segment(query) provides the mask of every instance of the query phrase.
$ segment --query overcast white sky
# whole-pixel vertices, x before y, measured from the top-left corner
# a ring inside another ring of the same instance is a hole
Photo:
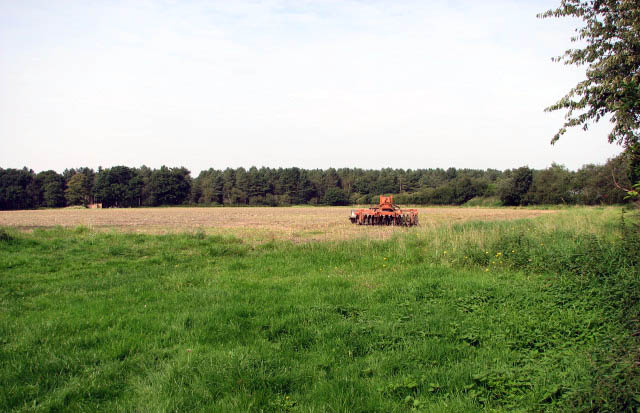
[[[54,1],[0,0],[0,168],[27,166],[37,171],[82,166],[186,166],[196,176],[201,169],[249,166],[321,168],[333,167],[392,168],[511,168],[526,165],[543,169],[555,161],[574,170],[587,163],[601,163],[621,152],[619,146],[607,144],[608,121],[587,131],[573,130],[552,147],[548,142],[562,123],[563,114],[542,112],[582,78],[581,70],[549,61],[569,47],[574,20],[537,19],[535,14],[557,5],[560,0],[441,0],[252,0],[189,1],[157,0]]]

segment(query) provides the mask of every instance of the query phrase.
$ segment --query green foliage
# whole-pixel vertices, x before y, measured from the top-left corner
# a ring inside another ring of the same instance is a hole
[[[628,167],[627,170],[627,175],[630,182],[636,184],[636,185],[640,183],[640,143],[637,143],[627,148],[625,152],[625,156]]]
[[[339,205],[347,205],[348,201],[347,197],[343,190],[339,188],[329,188],[326,192],[323,200],[325,204],[334,206]]]
[[[527,167],[521,167],[513,172],[512,176],[504,182],[499,191],[500,198],[503,204],[509,206],[525,205],[528,204],[527,194],[533,182],[533,170]]]
[[[501,401],[503,406],[509,408],[517,408],[520,400],[533,386],[533,382],[528,378],[528,374],[519,369],[515,369],[510,371],[487,371],[477,374],[472,377],[473,383],[464,387],[469,396],[475,398],[481,405],[490,405],[496,401]]]
[[[42,191],[40,195],[41,197],[40,205],[47,207],[60,207],[65,205],[64,188],[64,178],[53,170],[41,172],[36,175],[36,181],[38,186]]]
[[[15,169],[4,169],[0,168],[0,209],[5,210],[34,208],[38,205],[39,189],[35,180],[35,175],[32,171],[25,168],[21,170]]]
[[[561,0],[559,7],[542,13],[539,17],[570,17],[583,19],[584,25],[571,40],[582,43],[585,47],[566,50],[564,55],[554,59],[568,65],[587,66],[586,79],[580,82],[555,104],[547,108],[546,111],[566,110],[565,122],[553,139],[553,144],[564,134],[569,127],[579,126],[587,130],[591,122],[596,123],[607,116],[614,125],[608,137],[610,143],[616,142],[623,145],[629,162],[629,177],[632,185],[640,183],[640,77],[638,73],[640,60],[640,0]]]
[[[627,191],[627,197],[628,199],[637,200],[640,195],[640,183],[636,183],[631,190]]]
[[[224,183],[222,173],[213,169],[209,169],[209,170],[201,172],[198,179],[194,180],[192,185],[191,200],[194,203],[199,203],[207,205],[216,204],[222,204],[223,200],[223,187]]]
[[[629,164],[628,175],[630,185],[626,186],[626,195],[624,199],[634,201],[637,206],[640,206],[640,143],[636,143],[628,148],[625,154],[627,158],[628,166]]]
[[[628,169],[623,156],[612,159],[603,166],[589,165],[583,166],[575,175],[572,190],[575,194],[578,203],[589,205],[617,203],[624,203],[624,192],[622,191],[613,184],[613,177],[616,176],[620,185],[628,187],[631,184],[623,172]]]
[[[128,207],[141,205],[141,190],[140,185],[141,181],[137,176],[136,171],[125,166],[116,166],[108,169],[100,169],[97,174],[94,189],[96,201],[102,203],[104,207]]]
[[[561,296],[572,290],[577,299],[586,303],[590,295],[598,295],[601,300],[600,304],[612,320],[627,328],[628,333],[593,350],[595,372],[588,387],[570,390],[563,387],[551,393],[549,397],[566,393],[565,397],[572,410],[586,409],[590,411],[633,411],[640,406],[640,402],[633,397],[640,382],[640,374],[634,366],[638,355],[633,350],[639,343],[630,334],[638,331],[640,315],[640,248],[640,233],[636,215],[633,221],[626,220],[623,213],[617,225],[609,222],[611,232],[597,234],[571,231],[540,231],[526,224],[516,226],[506,225],[484,244],[480,246],[474,242],[458,245],[458,253],[448,258],[459,265],[485,267],[487,271],[516,271],[528,274],[542,273],[551,275],[549,287]],[[537,352],[545,351],[550,339],[561,342],[567,339],[566,333],[544,338],[533,329],[512,344],[518,348],[531,348]],[[475,305],[466,304],[463,308],[474,312]],[[559,284],[552,280],[558,277],[565,281]],[[461,225],[459,230],[467,229],[468,225]],[[482,400],[488,400],[488,395],[484,393]],[[593,333],[588,333],[587,339],[591,339]],[[473,391],[481,392],[477,385]],[[565,302],[563,297],[558,303]]]
[[[553,163],[551,167],[540,171],[536,171],[533,175],[533,180],[527,195],[527,202],[533,204],[544,204],[548,205],[557,204],[569,204],[574,203],[574,194],[572,186],[572,178],[571,174],[564,166]]]
[[[584,43],[584,47],[567,50],[564,55],[555,59],[568,65],[587,66],[586,79],[580,82],[561,100],[547,109],[548,111],[567,110],[566,120],[562,128],[554,137],[552,142],[556,142],[568,127],[581,126],[586,130],[591,122],[596,122],[609,114],[614,125],[608,141],[621,143],[628,147],[638,143],[640,124],[640,79],[638,72],[640,61],[640,2],[636,0],[561,0],[558,8],[546,11],[538,17],[572,17],[581,19],[584,23],[572,41]]]
[[[160,169],[155,170],[151,173],[149,186],[152,205],[178,205],[184,203],[187,199],[191,189],[190,172],[184,168],[168,168],[164,165]]]
[[[120,166],[94,171],[89,168],[66,169],[61,176],[53,171],[42,172],[37,176],[30,170],[0,169],[0,209],[21,209],[55,205],[60,206],[102,202],[103,207],[126,207],[191,204],[208,205],[276,205],[326,204],[328,199],[338,197],[343,205],[341,192],[349,204],[375,204],[380,194],[387,193],[393,194],[398,204],[462,205],[474,198],[487,198],[502,196],[512,204],[549,205],[556,204],[605,204],[626,203],[625,192],[616,187],[613,180],[614,175],[622,187],[631,188],[631,158],[626,154],[610,160],[604,165],[586,165],[575,173],[558,165],[539,171],[531,171],[533,178],[527,192],[516,180],[522,169],[505,171],[460,169],[426,169],[412,170],[392,169],[374,170],[350,169],[306,170],[298,168],[244,168],[202,171],[194,180],[186,168],[162,168],[153,170],[145,166],[134,168]]]
[[[84,174],[80,173],[75,173],[67,182],[67,187],[65,190],[65,196],[67,205],[85,205],[89,203],[91,191],[91,184],[88,177]]]

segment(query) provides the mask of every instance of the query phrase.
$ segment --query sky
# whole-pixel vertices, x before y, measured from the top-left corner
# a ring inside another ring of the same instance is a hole
[[[621,152],[621,147],[606,142],[611,123],[602,121],[585,132],[574,127],[553,146],[549,142],[563,122],[563,112],[543,112],[584,77],[584,69],[550,61],[572,45],[569,40],[579,22],[566,19],[538,19],[535,14],[558,5],[559,0],[263,0],[144,0],[64,1],[0,0],[0,168],[64,169],[85,166],[185,166],[195,175],[207,168],[246,167],[357,168],[514,168],[526,165],[542,170],[555,162],[573,170],[589,163],[602,163]]]

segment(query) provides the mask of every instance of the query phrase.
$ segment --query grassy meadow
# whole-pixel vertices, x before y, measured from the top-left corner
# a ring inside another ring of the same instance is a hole
[[[535,218],[506,221],[467,221],[395,231],[389,239],[352,239],[302,242],[267,239],[259,240],[194,231],[175,234],[144,234],[116,231],[96,231],[87,227],[39,229],[27,233],[8,227],[0,231],[0,411],[69,411],[372,412],[581,411],[636,411],[640,406],[639,343],[637,334],[640,315],[640,238],[631,215],[618,208],[571,208]]]

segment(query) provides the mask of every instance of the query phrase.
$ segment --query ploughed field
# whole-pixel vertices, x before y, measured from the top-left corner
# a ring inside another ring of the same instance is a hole
[[[60,226],[65,227],[84,226],[95,229],[113,228],[127,231],[149,233],[170,233],[199,230],[209,233],[223,233],[234,234],[246,239],[256,238],[299,239],[342,239],[366,236],[374,238],[386,238],[396,231],[403,231],[407,228],[379,227],[364,227],[351,224],[348,219],[352,207],[275,207],[189,208],[181,208],[83,209],[60,209],[13,211],[0,211],[0,226],[18,227],[20,229],[30,229]],[[531,218],[554,212],[547,210],[512,209],[464,208],[443,207],[445,208],[418,208],[421,227],[428,228],[445,224],[477,220],[489,221]]]

